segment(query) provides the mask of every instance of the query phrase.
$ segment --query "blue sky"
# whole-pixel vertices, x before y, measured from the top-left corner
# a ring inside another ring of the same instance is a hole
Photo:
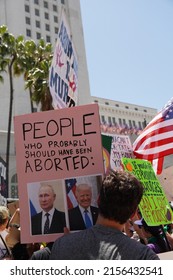
[[[134,104],[146,106],[160,110],[173,96],[173,0],[80,0],[84,34],[91,95]]]

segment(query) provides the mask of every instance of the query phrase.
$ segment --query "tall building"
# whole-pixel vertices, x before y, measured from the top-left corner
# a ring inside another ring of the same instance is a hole
[[[0,0],[0,26],[5,24],[8,28],[8,31],[15,36],[22,35],[27,39],[32,39],[36,42],[41,38],[55,46],[59,26],[60,22],[62,9],[64,9],[70,27],[72,39],[74,44],[78,60],[78,87],[79,99],[78,103],[79,105],[91,103],[88,73],[86,59],[83,31],[80,6],[80,0],[4,0]],[[5,161],[6,157],[7,128],[8,124],[9,98],[9,83],[8,76],[4,76],[4,84],[0,83],[0,142],[0,155]],[[24,90],[24,82],[22,77],[14,79],[14,91],[13,112],[13,116],[18,115],[26,114],[31,112],[30,105],[29,93]],[[11,142],[10,147],[9,176],[9,196],[14,197],[17,195],[16,187],[17,183],[15,151],[13,126],[12,122]]]
[[[109,125],[114,125],[125,126],[133,128],[143,129],[146,125],[148,123],[154,118],[157,113],[157,109],[143,106],[140,106],[135,104],[131,104],[123,102],[113,100],[109,100],[105,98],[101,98],[92,96],[92,101],[93,103],[97,103],[99,106],[99,110],[101,123],[106,123]]]

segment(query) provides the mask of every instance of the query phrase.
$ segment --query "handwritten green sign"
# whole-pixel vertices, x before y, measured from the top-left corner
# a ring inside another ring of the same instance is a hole
[[[139,208],[143,217],[149,226],[159,225],[164,224],[170,224],[173,220],[173,213],[170,206],[163,189],[161,186],[159,181],[155,174],[151,164],[149,161],[137,159],[126,158],[122,158],[122,162],[125,170],[132,173],[138,179],[143,183],[144,189],[144,193],[141,201],[139,205]]]

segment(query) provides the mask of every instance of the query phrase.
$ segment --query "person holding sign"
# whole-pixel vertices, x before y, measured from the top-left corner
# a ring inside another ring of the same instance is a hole
[[[165,238],[167,237],[165,235],[164,237],[163,230],[164,230],[162,226],[148,226],[145,220],[143,218],[140,220],[136,220],[134,223],[139,226],[142,230],[143,235],[147,240],[147,246],[151,248],[157,254],[165,252],[170,251],[170,249]]]
[[[96,222],[98,214],[98,208],[93,206],[91,206],[92,195],[92,191],[91,186],[87,185],[89,184],[84,183],[77,186],[76,187],[76,191],[75,193],[78,204],[78,206],[69,210],[69,219],[70,229],[71,231],[78,230],[82,230],[90,227],[94,225]]]
[[[54,206],[54,202],[56,198],[56,195],[52,186],[50,185],[44,185],[40,187],[38,195],[39,199],[40,206],[43,210],[41,212],[31,217],[31,225],[32,235],[47,234],[56,233],[60,233],[64,231],[64,227],[66,227],[65,217],[65,213],[56,209]]]
[[[129,172],[123,171],[116,171],[112,170],[103,180],[98,201],[99,213],[97,221],[95,225],[89,228],[72,234],[68,234],[61,237],[54,242],[50,256],[50,259],[63,260],[115,260],[158,260],[159,258],[153,251],[145,245],[129,237],[123,233],[124,226],[127,220],[134,215],[141,200],[143,193],[143,186],[141,182]]]

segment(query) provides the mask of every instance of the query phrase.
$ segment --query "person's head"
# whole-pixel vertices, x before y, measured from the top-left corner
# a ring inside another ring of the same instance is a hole
[[[98,202],[99,210],[100,215],[106,219],[118,222],[120,224],[124,224],[135,212],[141,200],[143,193],[143,185],[135,176],[128,172],[124,171],[117,171],[111,170],[109,174],[103,180],[101,188]]]
[[[75,191],[77,201],[80,206],[86,209],[91,205],[92,193],[91,186],[90,186],[87,184],[79,184],[76,188],[76,193]]]
[[[160,226],[151,226],[147,225],[146,221],[143,218],[140,220],[134,222],[140,227],[138,228],[141,228],[143,233],[146,238],[149,238],[153,236],[156,237],[161,235],[162,233],[162,227]]]
[[[0,206],[0,231],[3,231],[7,226],[9,219],[10,213],[9,215],[9,210],[8,208],[4,206]]]
[[[147,238],[149,244],[150,243],[157,243],[159,246],[161,250],[161,252],[165,252],[168,251],[168,248],[166,243],[163,237],[163,231],[162,226],[151,226],[147,225],[146,221],[142,218],[142,219],[134,222],[140,227],[145,238]],[[153,238],[154,236],[154,240]]]
[[[42,185],[39,190],[38,196],[39,194],[39,199],[40,207],[46,212],[50,211],[53,208],[55,199],[56,199],[56,195],[52,186],[50,185]]]

